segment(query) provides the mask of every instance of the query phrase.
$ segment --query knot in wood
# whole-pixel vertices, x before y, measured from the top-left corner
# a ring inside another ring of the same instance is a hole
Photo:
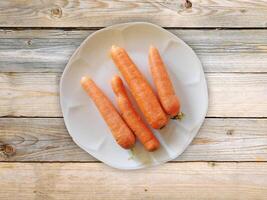
[[[5,144],[0,147],[0,151],[5,155],[7,156],[11,156],[15,154],[16,150],[15,149],[12,145],[6,144]]]
[[[27,45],[30,46],[32,45],[32,41],[30,39],[27,41]]]
[[[234,130],[231,129],[227,131],[226,134],[229,135],[233,135]]]
[[[208,162],[208,165],[211,167],[215,167],[216,163],[215,165],[215,162]]]
[[[51,14],[53,17],[60,18],[62,17],[62,9],[58,7],[59,8],[54,8],[51,10]]]
[[[192,3],[188,0],[186,0],[184,4],[185,8],[187,8],[187,9],[192,7]]]

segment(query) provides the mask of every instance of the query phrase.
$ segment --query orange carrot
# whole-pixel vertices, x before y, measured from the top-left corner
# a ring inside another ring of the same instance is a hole
[[[120,146],[126,149],[129,149],[133,147],[135,143],[135,137],[133,133],[121,117],[111,102],[108,98],[102,91],[94,82],[91,78],[87,77],[82,77],[81,82],[81,84],[83,88],[91,98],[95,104],[111,131],[115,139]]]
[[[151,46],[149,50],[149,59],[150,69],[152,74],[153,80],[157,89],[158,94],[161,104],[163,107],[166,113],[174,117],[178,115],[180,111],[180,102],[178,98],[175,94],[175,92],[171,81],[165,66],[162,60],[158,50],[155,47]]]
[[[149,128],[145,125],[141,118],[138,114],[134,109],[128,96],[122,81],[120,77],[118,76],[114,76],[111,83],[112,84],[112,88],[116,96],[116,99],[121,112],[121,114],[123,118],[134,133],[148,151],[154,151],[159,148],[160,145],[158,140],[157,139],[153,134]]]
[[[161,128],[167,124],[168,120],[167,116],[163,110],[158,100],[151,87],[126,52],[123,48],[119,47],[113,45],[111,49],[111,56],[115,64],[118,68],[129,86],[130,90],[138,105],[140,109],[144,115],[147,121],[152,127],[157,129]]]

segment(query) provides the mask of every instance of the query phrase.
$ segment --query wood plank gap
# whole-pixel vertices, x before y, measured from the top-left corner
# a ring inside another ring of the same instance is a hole
[[[0,69],[0,74],[6,74],[10,75],[15,74],[61,74],[64,72],[58,72],[42,71],[38,72],[34,71],[28,71],[30,72],[22,71],[13,72],[3,71],[3,73]],[[267,72],[249,72],[251,71],[245,72],[241,72],[243,71],[237,72],[232,72],[229,71],[225,72],[203,72],[206,74],[267,74]]]
[[[210,163],[212,165],[218,163],[253,163],[267,163],[267,161],[236,161],[222,160],[218,161],[206,160],[199,160],[193,161],[195,160],[189,161],[185,161],[173,160],[173,161],[166,162],[170,164],[185,163]],[[43,164],[56,163],[89,163],[101,163],[105,164],[102,162],[97,160],[93,160],[91,161],[0,161],[0,163],[34,163],[32,164],[39,163]]]
[[[3,30],[11,30],[15,31],[26,30],[59,30],[74,31],[85,30],[89,31],[91,30],[96,31],[110,26],[96,27],[6,27],[0,26],[0,31]],[[267,30],[267,27],[166,27],[160,26],[163,28],[167,30]]]
[[[34,120],[34,118],[41,119],[54,119],[52,118],[59,119],[63,119],[63,117],[61,116],[50,116],[52,117],[48,116],[12,116],[9,115],[5,116],[0,116],[0,120],[2,118],[10,119],[8,118],[12,119],[16,118],[23,119],[29,119],[33,118]],[[267,119],[267,117],[222,117],[210,116],[206,116],[205,119],[254,119],[256,120]]]
[[[11,118],[9,119],[16,118],[20,118],[21,119],[26,118],[24,119],[30,118],[47,119],[56,118],[54,119],[60,118],[64,118],[60,116],[50,116],[52,117],[48,116],[44,116],[46,117],[40,116],[22,116],[24,115],[20,116],[15,116],[7,115],[5,116],[0,116],[0,120],[2,118],[8,118],[6,119]]]

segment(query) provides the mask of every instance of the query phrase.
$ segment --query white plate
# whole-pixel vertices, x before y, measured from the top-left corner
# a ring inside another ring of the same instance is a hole
[[[65,123],[68,130],[73,139],[80,147],[99,160],[113,167],[121,169],[135,169],[160,164],[174,159],[184,151],[196,135],[204,120],[208,106],[208,95],[206,83],[201,63],[196,55],[190,47],[174,35],[166,30],[153,24],[141,22],[116,25],[97,31],[89,36],[81,45],[72,56],[67,65],[62,76],[60,86],[60,101]],[[171,121],[164,129],[157,131],[153,131],[161,144],[161,148],[155,152],[149,154],[138,141],[132,152],[124,149],[117,145],[113,138],[109,129],[100,115],[92,102],[80,86],[80,78],[85,75],[91,76],[94,80],[113,102],[116,106],[115,98],[110,85],[110,81],[112,76],[119,73],[109,56],[109,51],[112,44],[124,47],[153,87],[148,65],[148,48],[152,44],[158,48],[161,53],[169,72],[177,94],[180,98],[182,111],[186,115],[182,121],[169,120]]]

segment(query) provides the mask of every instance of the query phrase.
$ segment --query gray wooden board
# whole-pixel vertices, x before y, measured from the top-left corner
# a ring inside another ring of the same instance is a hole
[[[267,27],[267,17],[266,0],[257,1],[251,0],[239,1],[241,0],[190,0],[192,4],[192,8],[185,8],[183,0],[158,0],[154,1],[144,0],[140,1],[132,0],[115,1],[107,0],[90,1],[86,0],[67,0],[63,1],[59,0],[47,1],[35,0],[37,1],[23,0],[0,0],[0,26],[3,27],[90,27],[100,27],[107,26],[118,23],[133,21],[148,21],[166,27],[257,27]]]
[[[0,32],[0,72],[62,72],[70,57],[76,49],[87,36],[94,32],[89,30],[2,30]],[[185,41],[196,53],[199,57],[203,65],[205,72],[267,72],[267,30],[178,30],[170,29],[170,31]]]
[[[0,118],[0,148],[2,145],[2,150],[0,154],[0,161],[29,161],[40,162],[44,161],[55,162],[71,161],[88,162],[96,160],[77,146],[72,140],[66,129],[62,118]],[[176,161],[267,161],[267,137],[266,133],[267,127],[267,119],[232,119],[228,118],[224,119],[212,118],[205,120],[204,124],[199,133],[187,149]],[[10,147],[14,150],[11,152],[5,152],[5,147]],[[89,130],[87,134],[91,134]]]
[[[61,117],[62,115],[59,102],[59,81],[62,73],[0,73],[0,96],[0,116],[18,116],[41,117]],[[209,107],[207,117],[267,117],[267,78],[266,74],[228,73],[207,73],[206,76],[209,92]],[[88,102],[90,101],[88,97]]]
[[[263,200],[267,198],[267,162],[261,162],[256,163],[246,162],[237,163],[235,162],[221,163],[213,162],[209,163],[203,162],[186,162],[184,163],[168,163],[161,166],[139,170],[129,171],[118,170],[108,167],[101,163],[5,163],[1,163],[0,168],[1,187],[0,194],[0,199],[18,199],[22,200],[35,199],[57,199],[61,200],[72,199],[96,200],[109,199],[115,199],[122,200],[126,199],[137,200],[143,199],[198,200],[214,199],[223,200],[228,199],[232,200],[241,199],[239,200],[247,199],[252,200],[256,199]]]

